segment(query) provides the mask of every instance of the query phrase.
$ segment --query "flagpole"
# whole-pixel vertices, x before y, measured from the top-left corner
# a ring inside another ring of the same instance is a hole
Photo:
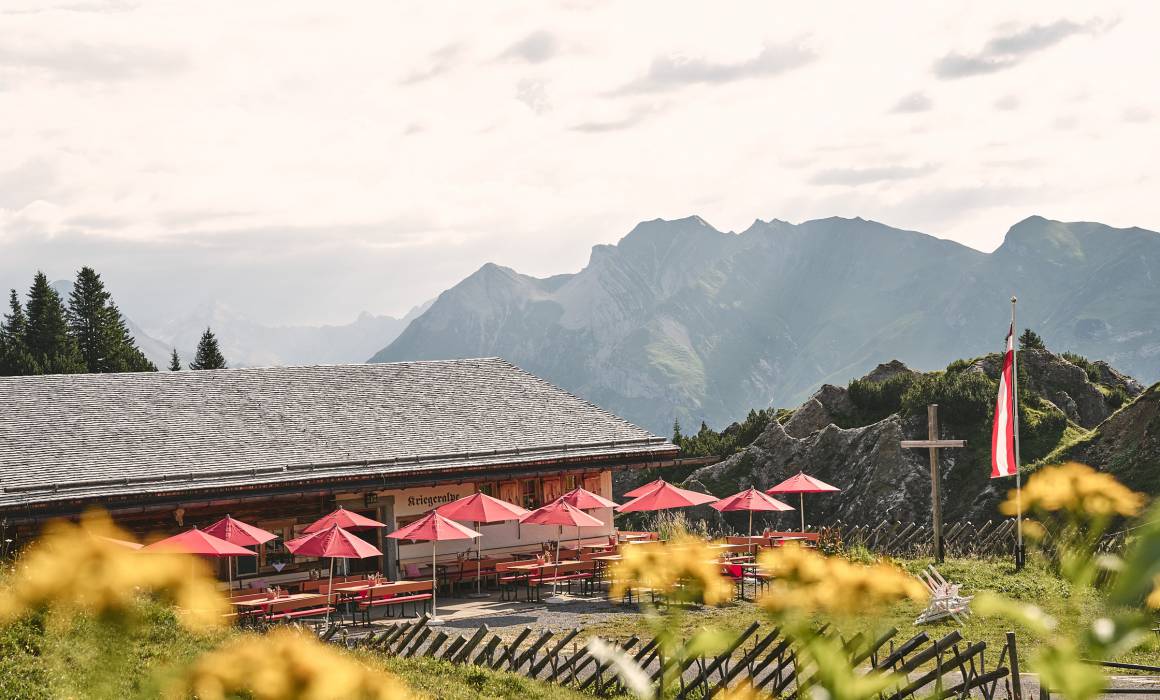
[[[1019,418],[1018,381],[1018,351],[1016,334],[1016,311],[1017,297],[1011,296],[1012,365],[1013,408],[1014,418],[1014,434],[1017,520],[1016,535],[1016,566],[1017,570],[1022,568],[1024,563],[1024,554],[1021,521],[1022,517],[1021,500],[1021,492]]]

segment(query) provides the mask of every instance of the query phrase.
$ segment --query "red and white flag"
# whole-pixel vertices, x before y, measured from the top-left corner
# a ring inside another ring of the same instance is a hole
[[[999,388],[995,410],[992,439],[992,478],[1006,477],[1015,475],[1017,468],[1015,453],[1015,416],[1013,388],[1014,340],[1014,329],[1012,325],[1006,339],[1006,349],[1004,354],[1001,372],[999,376]]]

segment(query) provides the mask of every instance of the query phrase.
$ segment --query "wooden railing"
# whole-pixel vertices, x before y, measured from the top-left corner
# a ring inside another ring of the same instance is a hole
[[[933,554],[933,534],[930,524],[924,524],[883,521],[876,525],[848,525],[840,521],[818,530],[820,546],[838,549],[863,547],[874,553],[898,557],[925,557]],[[1014,551],[1016,540],[1016,520],[1011,518],[983,522],[977,525],[967,520],[945,523],[943,529],[944,550],[947,557],[991,557],[1011,555]],[[1118,551],[1124,543],[1124,532],[1104,536],[1097,548],[1104,553]],[[1046,541],[1050,542],[1050,531]]]
[[[609,665],[592,655],[578,628],[560,632],[525,628],[510,640],[495,634],[485,624],[469,634],[455,634],[444,628],[427,627],[427,616],[354,639],[331,630],[323,638],[393,656],[438,658],[456,664],[470,664],[519,674],[537,680],[572,687],[602,696],[623,694],[626,690]],[[882,700],[904,700],[910,697],[1007,699],[1022,700],[1013,632],[996,655],[985,642],[967,643],[956,630],[934,641],[924,632],[902,642],[895,641],[897,630],[892,629],[874,640],[858,634],[850,638],[839,637],[852,665],[862,671],[893,671],[898,680],[881,695]],[[663,677],[677,678],[678,687],[666,689],[681,700],[689,696],[708,699],[733,686],[745,683],[779,697],[807,697],[818,671],[810,663],[798,662],[795,643],[776,628],[764,628],[755,621],[718,656],[676,655],[684,661],[663,658],[657,638],[647,641],[636,636],[604,641],[633,659],[657,687]],[[837,635],[824,627],[819,634]]]

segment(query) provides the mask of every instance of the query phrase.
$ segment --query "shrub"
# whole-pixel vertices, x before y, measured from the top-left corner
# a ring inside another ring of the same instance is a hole
[[[907,373],[896,375],[880,382],[863,379],[852,380],[847,387],[849,399],[863,412],[865,418],[875,421],[900,411],[902,404],[902,396],[915,380],[916,375]]]
[[[937,403],[940,407],[940,414],[949,422],[963,424],[985,421],[990,416],[998,385],[980,372],[959,373],[934,373],[922,375],[908,386],[901,399],[902,411],[908,415],[920,415],[924,413],[928,404]]]

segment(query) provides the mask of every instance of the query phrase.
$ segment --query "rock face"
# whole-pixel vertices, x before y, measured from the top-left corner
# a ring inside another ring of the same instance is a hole
[[[1066,459],[1080,461],[1110,472],[1134,490],[1152,494],[1160,493],[1160,383],[1145,390],[1136,400],[1108,418],[1089,437],[1062,451],[1057,460]]]
[[[807,523],[829,523],[839,519],[850,523],[885,519],[909,521],[922,519],[929,500],[929,477],[924,454],[898,446],[905,433],[902,419],[896,415],[876,423],[860,428],[844,430],[832,424],[803,437],[794,437],[776,421],[746,450],[718,464],[698,470],[692,477],[717,494],[733,493],[751,483],[766,489],[801,470],[843,489],[842,495],[812,495],[806,497]],[[781,514],[779,524],[789,527],[798,521],[800,515],[794,512]],[[798,497],[786,497],[787,502],[798,508]]]
[[[844,423],[846,418],[855,414],[855,407],[849,398],[846,388],[826,384],[799,408],[785,424],[785,433],[797,437],[804,437],[831,424]]]
[[[801,470],[843,489],[841,495],[806,496],[807,521],[816,524],[833,523],[876,524],[884,520],[927,523],[930,516],[929,456],[925,449],[901,449],[902,439],[926,439],[927,424],[920,406],[910,417],[896,413],[878,421],[842,429],[860,414],[846,389],[826,384],[801,406],[784,425],[773,420],[751,445],[721,462],[696,470],[689,478],[717,494],[730,494],[752,485],[765,489]],[[1109,470],[1135,489],[1160,494],[1160,385],[1154,386],[1113,416],[1109,401],[1083,369],[1049,352],[1033,350],[1019,353],[1027,386],[1047,399],[1036,406],[1045,426],[1058,417],[1059,433],[1044,433],[1051,442],[1024,440],[1026,464],[1053,451],[1051,459],[1075,458]],[[967,447],[940,451],[940,473],[944,520],[970,519],[977,522],[995,517],[997,504],[1013,485],[1010,480],[990,480],[990,414],[967,423],[954,423],[943,415],[941,437],[967,439]],[[1082,433],[1084,424],[1099,425],[1069,452],[1060,455],[1056,445],[1065,438],[1067,425],[1060,411],[1074,417],[1069,429]],[[894,362],[879,366],[863,379],[882,382],[910,369]],[[999,372],[998,354],[976,360],[965,372],[981,372],[994,379]],[[1108,367],[1109,386],[1139,389],[1133,380]],[[792,527],[799,516],[796,512],[777,515],[778,526]]]
[[[719,232],[697,216],[679,220],[643,222],[614,246],[595,246],[588,265],[579,272],[539,280],[490,263],[447,292],[371,361],[501,356],[643,426],[667,433],[676,418],[684,425],[724,425],[742,417],[750,408],[798,405],[823,383],[840,384],[871,369],[881,357],[897,357],[917,367],[937,368],[956,358],[996,351],[1002,341],[1012,280],[1018,280],[1021,313],[1052,348],[1107,358],[1117,366],[1153,382],[1160,377],[1160,235],[1149,231],[1029,218],[1011,227],[1002,246],[990,255],[944,240],[859,219],[830,218],[796,224],[759,221],[740,234]],[[1099,420],[1098,409],[1064,389],[1085,425]],[[900,365],[878,368],[885,374],[906,370]]]
[[[1030,380],[1020,387],[1020,391],[1029,390],[1035,391],[1064,411],[1068,418],[1086,428],[1093,428],[1107,418],[1114,409],[1109,404],[1103,391],[1090,380],[1085,370],[1062,357],[1046,350],[1030,349],[1020,352],[1021,378]],[[1119,387],[1130,397],[1138,396],[1143,389],[1137,381],[1120,373],[1103,361],[1095,363],[1100,369],[1101,382],[1105,385],[1105,389]],[[989,377],[997,377],[1001,361],[1000,355],[991,355],[975,362],[972,369],[985,372]]]

